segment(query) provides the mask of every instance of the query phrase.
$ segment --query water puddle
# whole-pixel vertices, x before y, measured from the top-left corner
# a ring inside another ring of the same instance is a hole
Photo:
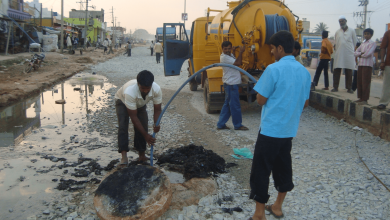
[[[59,84],[35,97],[5,108],[0,108],[0,147],[5,147],[18,144],[36,128],[45,128],[54,129],[62,126],[71,121],[77,120],[77,124],[81,124],[88,121],[88,115],[94,111],[102,107],[99,101],[103,100],[107,97],[106,90],[112,87],[112,84],[108,83],[106,77],[84,73],[80,73],[61,84]],[[66,104],[56,104],[56,100],[65,100]]]

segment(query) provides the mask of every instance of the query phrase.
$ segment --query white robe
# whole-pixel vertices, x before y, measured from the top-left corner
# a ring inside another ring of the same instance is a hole
[[[336,46],[334,58],[334,68],[355,69],[355,64],[356,66],[354,54],[356,43],[357,45],[357,39],[355,31],[352,28],[348,27],[348,28],[344,33],[343,29],[340,29],[336,32],[335,37],[335,42]]]

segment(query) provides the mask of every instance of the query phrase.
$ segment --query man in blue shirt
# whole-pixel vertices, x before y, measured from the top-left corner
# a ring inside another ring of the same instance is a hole
[[[291,157],[292,139],[296,136],[301,115],[304,107],[308,106],[309,100],[311,81],[310,73],[291,55],[294,47],[294,39],[291,33],[286,31],[280,31],[273,35],[269,41],[271,48],[271,52],[274,56],[277,62],[268,66],[254,88],[258,92],[257,97],[257,102],[262,106],[260,130],[258,136],[255,148],[250,179],[251,193],[250,198],[256,201],[256,210],[253,216],[253,220],[266,219],[265,214],[265,209],[277,218],[283,217],[282,204],[288,191],[291,191],[294,187],[292,180],[292,164]],[[278,196],[274,204],[265,206],[270,196],[268,195],[269,177],[272,171],[275,187],[278,192]]]

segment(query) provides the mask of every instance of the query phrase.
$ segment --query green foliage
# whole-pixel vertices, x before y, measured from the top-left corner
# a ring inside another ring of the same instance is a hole
[[[318,24],[317,24],[314,30],[314,33],[319,33],[320,35],[323,31],[327,31],[328,29],[328,27],[325,23],[321,22]]]

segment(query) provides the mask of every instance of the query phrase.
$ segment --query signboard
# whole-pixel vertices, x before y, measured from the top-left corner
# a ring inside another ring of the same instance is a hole
[[[58,16],[58,13],[57,12],[53,12],[53,16]]]
[[[188,19],[188,13],[182,13],[182,19],[183,21],[187,21]]]

